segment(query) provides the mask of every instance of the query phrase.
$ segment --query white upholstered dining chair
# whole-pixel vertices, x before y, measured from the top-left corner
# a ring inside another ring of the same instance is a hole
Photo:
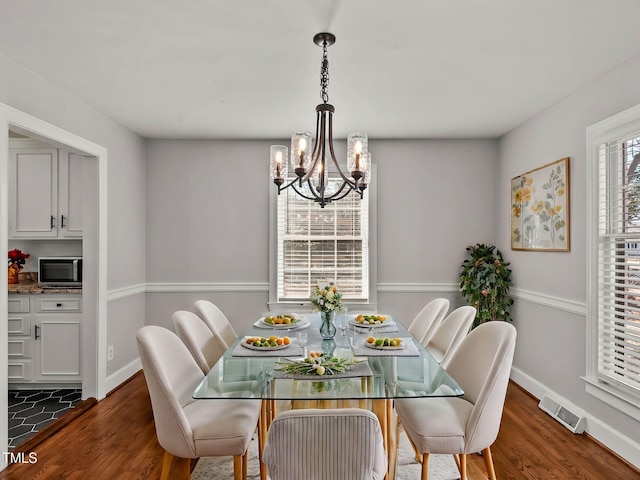
[[[436,361],[446,368],[446,363],[448,359],[455,351],[468,333],[471,326],[476,315],[476,309],[471,306],[463,306],[456,309],[447,315],[437,327],[429,339],[423,345]]]
[[[185,345],[204,374],[206,375],[224,353],[213,333],[199,316],[189,311],[175,311],[172,317],[175,330],[177,335]]]
[[[395,407],[398,417],[416,452],[422,455],[422,480],[427,480],[429,454],[455,454],[462,480],[467,480],[466,455],[482,451],[489,478],[496,480],[490,447],[496,440],[499,430],[514,352],[516,339],[516,330],[511,324],[501,321],[492,321],[479,326],[467,335],[448,363],[447,371],[457,382],[465,393],[462,397],[416,398],[395,400]]]
[[[224,314],[215,304],[207,300],[198,300],[193,303],[197,313],[208,326],[218,341],[223,351],[226,351],[229,347],[238,337],[227,317]]]
[[[408,331],[422,344],[426,343],[436,328],[444,318],[449,308],[450,303],[448,299],[444,298],[436,298],[427,303],[417,315],[409,326]]]
[[[299,409],[280,412],[274,419],[269,429],[263,457],[270,480],[376,480],[384,478],[387,471],[387,456],[384,449],[381,428],[377,417],[371,411],[355,408],[340,408],[336,409]]]
[[[196,400],[192,398],[193,391],[203,379],[204,375],[182,341],[171,331],[159,326],[145,326],[138,330],[136,337],[144,374],[149,390],[158,441],[165,451],[161,480],[167,479],[173,462],[177,463],[184,479],[188,479],[190,475],[190,459],[211,456],[234,456],[234,480],[246,479],[247,449],[257,424],[261,406],[259,400],[229,400],[225,399],[207,400]]]

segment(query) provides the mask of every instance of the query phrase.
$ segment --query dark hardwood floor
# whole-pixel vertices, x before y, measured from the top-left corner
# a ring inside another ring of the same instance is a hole
[[[0,480],[60,479],[69,480],[106,479],[157,479],[160,475],[163,452],[156,439],[151,408],[144,378],[140,372],[103,400],[87,409],[73,421],[65,421],[63,427],[52,431],[50,436],[39,443],[33,442],[26,446],[25,462],[30,461],[29,452],[37,453],[37,463],[13,464],[0,473]],[[574,435],[538,408],[537,401],[512,382],[509,387],[500,434],[492,449],[498,479],[533,480],[640,480],[640,474],[586,435]],[[485,478],[483,460],[474,454],[469,462],[470,478],[476,480]]]

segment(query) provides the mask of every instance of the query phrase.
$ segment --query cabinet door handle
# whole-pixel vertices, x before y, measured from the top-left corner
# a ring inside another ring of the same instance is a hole
[[[62,307],[62,303],[58,303],[57,302],[56,307]]]
[[[39,333],[39,328],[41,328],[37,325],[34,326],[35,334],[35,340],[38,340],[40,338]]]
[[[65,228],[64,221],[65,218],[64,215],[61,215],[61,228]]]
[[[54,228],[55,216],[52,215],[50,219],[50,228],[52,229]]]

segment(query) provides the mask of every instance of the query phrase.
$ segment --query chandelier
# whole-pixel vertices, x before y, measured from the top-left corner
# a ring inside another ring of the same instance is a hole
[[[300,196],[318,203],[321,208],[333,201],[340,200],[353,191],[362,198],[371,178],[371,156],[368,150],[368,136],[363,133],[350,133],[347,139],[347,168],[351,174],[351,179],[346,176],[339,167],[334,151],[333,142],[333,120],[334,106],[328,103],[329,64],[327,54],[328,47],[335,43],[335,36],[330,33],[317,33],[312,40],[323,49],[320,76],[320,95],[323,102],[316,107],[316,126],[315,139],[312,145],[311,132],[305,131],[296,132],[292,135],[290,163],[296,175],[289,181],[287,159],[289,155],[288,148],[282,145],[272,145],[270,151],[270,164],[271,176],[278,189],[278,194],[290,187]],[[333,168],[327,163],[327,152],[330,156]],[[338,174],[329,176],[329,170],[334,170]]]

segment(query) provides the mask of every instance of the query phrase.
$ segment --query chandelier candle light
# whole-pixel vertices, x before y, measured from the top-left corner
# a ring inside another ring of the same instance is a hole
[[[314,43],[323,48],[320,79],[321,89],[320,96],[324,102],[316,106],[317,111],[315,142],[312,143],[311,132],[303,131],[294,133],[291,140],[291,153],[290,162],[296,176],[289,182],[287,159],[289,155],[288,148],[282,145],[271,145],[270,156],[271,175],[278,189],[278,195],[283,190],[290,187],[300,196],[318,203],[322,208],[333,201],[341,199],[353,191],[361,198],[371,179],[371,156],[368,150],[368,136],[363,133],[352,133],[347,136],[347,168],[350,172],[352,179],[348,178],[341,170],[335,156],[333,144],[333,120],[334,106],[328,103],[329,64],[327,56],[327,48],[335,42],[335,36],[330,33],[319,33],[314,36]],[[340,178],[336,178],[340,186],[336,188],[329,181],[329,174],[327,162],[327,149],[336,171]],[[302,188],[305,183],[308,188]]]

